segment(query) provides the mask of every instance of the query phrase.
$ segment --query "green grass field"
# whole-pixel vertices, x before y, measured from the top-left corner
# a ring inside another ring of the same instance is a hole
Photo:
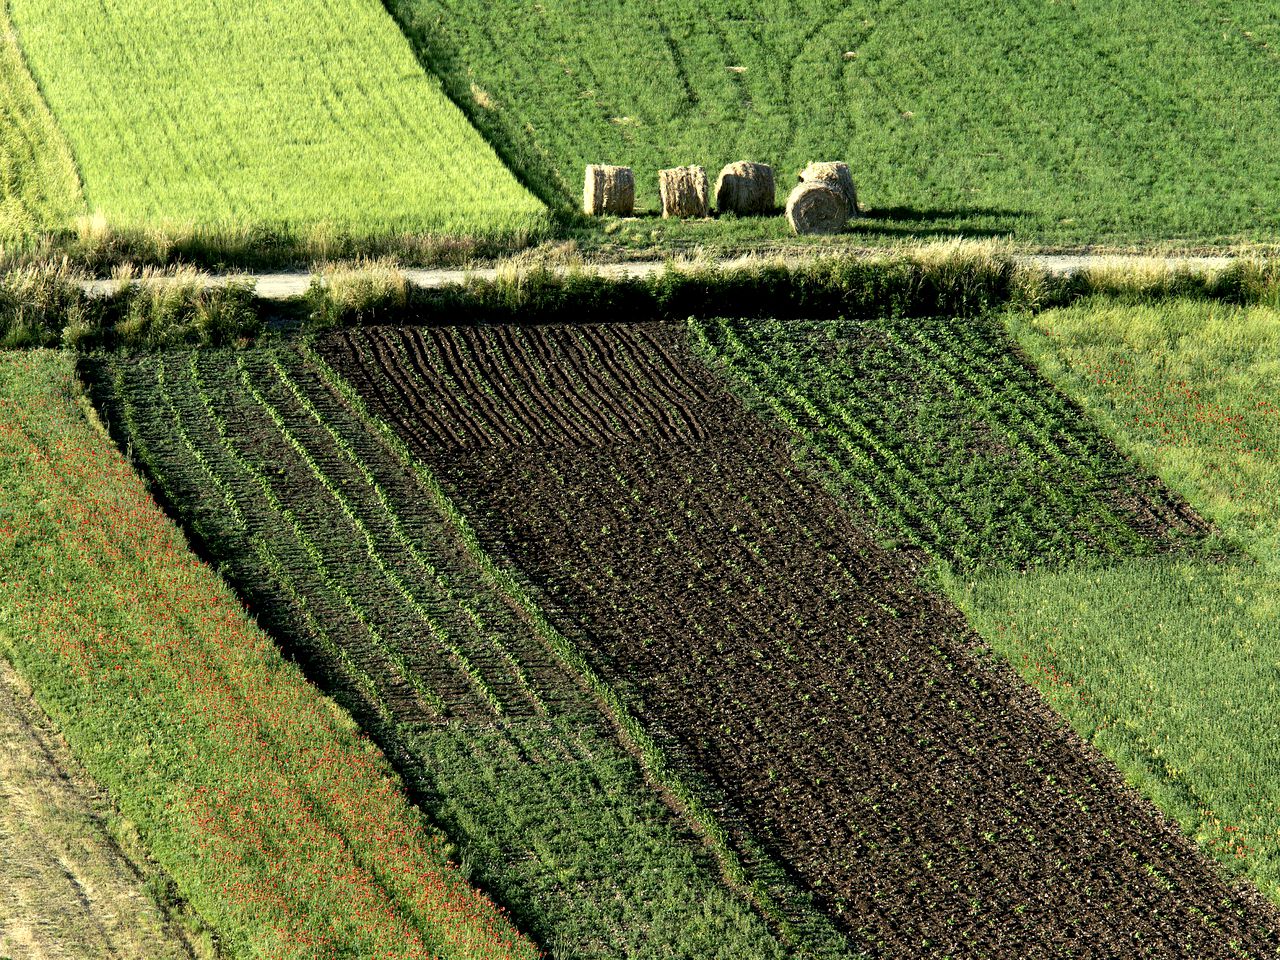
[[[1280,900],[1280,750],[1273,734],[1276,697],[1280,691],[1280,367],[1280,311],[1267,307],[1242,308],[1185,301],[1126,306],[1104,301],[1016,320],[1023,344],[1064,390],[1078,398],[1128,452],[1182,493],[1220,528],[1237,553],[1224,563],[1137,560],[1108,569],[954,578],[950,585],[976,628],[1034,684],[1073,725],[1116,761],[1130,781],[1152,797],[1200,842],[1236,871],[1246,872],[1271,896]]]
[[[851,162],[865,213],[836,243],[861,245],[932,236],[1008,236],[1024,246],[1217,246],[1280,241],[1280,210],[1270,197],[1280,164],[1267,147],[1280,131],[1274,19],[1241,2],[1188,10],[1167,0],[1087,0],[1079,4],[875,2],[845,5],[826,0],[752,8],[715,0],[552,0],[527,7],[466,0],[338,0],[320,7],[278,0],[245,10],[225,0],[161,9],[137,0],[87,9],[72,0],[8,0],[16,33],[0,22],[0,233],[63,232],[62,248],[88,262],[195,260],[264,265],[389,252],[420,263],[485,255],[558,233],[595,249],[755,248],[790,239],[783,217],[689,221],[657,220],[657,169],[701,162],[713,177],[726,161],[753,158],[776,166],[781,203],[801,166],[820,157]],[[544,203],[564,214],[578,208],[584,164],[621,163],[636,168],[642,217],[555,228]]]
[[[43,225],[68,222],[83,209],[79,178],[72,155],[28,71],[12,24],[9,0],[0,1],[0,241],[31,233]]]
[[[725,162],[748,158],[776,164],[782,192],[809,159],[849,160],[871,217],[851,228],[858,240],[933,234],[1007,234],[1033,244],[1215,243],[1238,239],[1276,240],[1280,213],[1272,195],[1280,164],[1271,148],[1280,125],[1275,18],[1242,1],[1191,8],[1165,0],[938,4],[927,0],[742,4],[732,0],[549,0],[528,6],[465,0],[389,0],[421,57],[443,76],[450,94],[547,201],[579,202],[584,162],[633,164],[642,207],[657,208],[657,168],[701,162],[713,177]],[[781,218],[714,226],[646,221],[623,226],[614,237],[633,244],[724,238],[736,243],[784,236]]]
[[[13,16],[28,61],[80,166],[89,210],[113,230],[156,229],[251,233],[259,230],[317,239],[343,234],[449,233],[464,236],[519,236],[544,226],[541,204],[519,184],[420,66],[397,28],[376,0],[335,0],[322,6],[289,0],[247,6],[223,0],[160,6],[138,0],[87,7],[75,0],[11,0]],[[63,226],[55,215],[45,225]]]

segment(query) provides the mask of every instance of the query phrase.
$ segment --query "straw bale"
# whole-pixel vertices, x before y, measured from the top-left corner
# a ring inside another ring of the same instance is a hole
[[[775,209],[775,182],[773,169],[769,165],[745,161],[739,161],[725,166],[720,173],[715,187],[716,207],[720,213],[731,212],[740,215],[769,214]]]
[[[659,170],[659,185],[664,218],[701,218],[709,215],[709,181],[704,167],[693,165]]]
[[[635,181],[631,167],[602,165],[587,165],[585,178],[583,209],[586,214],[594,216],[610,215],[623,216],[633,216],[635,203]]]
[[[786,215],[794,234],[828,234],[841,232],[848,218],[848,209],[846,199],[839,190],[830,183],[822,181],[812,181],[799,184],[790,194],[786,208]]]
[[[828,182],[836,186],[845,198],[848,208],[848,216],[853,217],[859,216],[859,211],[855,187],[848,164],[843,162],[818,162],[809,164],[799,175],[799,182]]]

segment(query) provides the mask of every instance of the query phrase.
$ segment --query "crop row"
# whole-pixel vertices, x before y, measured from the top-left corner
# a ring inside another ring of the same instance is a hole
[[[695,358],[676,327],[592,329],[641,367],[674,364],[686,409],[711,431],[692,441],[639,430],[635,442],[580,445],[584,421],[572,398],[553,395],[542,422],[565,425],[549,445],[490,444],[466,451],[431,439],[418,425],[446,418],[449,398],[435,371],[362,364],[359,333],[320,342],[319,351],[349,377],[364,401],[434,473],[484,551],[508,565],[556,630],[573,640],[589,671],[620,696],[622,711],[638,720],[687,783],[715,798],[717,814],[730,833],[769,838],[769,846],[855,943],[883,956],[1013,953],[1034,957],[1112,948],[1144,956],[1231,956],[1234,942],[1247,950],[1271,950],[1266,918],[1237,902],[1191,846],[1125,789],[1115,773],[1058,723],[1034,694],[973,651],[973,639],[955,608],[915,586],[912,573],[873,541],[789,455],[787,438],[760,423]],[[507,330],[549,366],[576,362],[564,345],[584,331],[540,327]],[[468,398],[509,396],[513,384],[458,382]],[[402,339],[442,337],[441,330],[400,332]],[[497,331],[476,331],[496,350]]]
[[[432,826],[407,803],[384,759],[288,664],[209,568],[196,561],[129,465],[90,424],[75,398],[74,373],[67,358],[45,353],[4,357],[0,393],[0,480],[6,492],[0,531],[0,608],[5,622],[0,641],[79,756],[139,831],[158,861],[213,930],[227,955],[439,957],[532,957],[537,951],[488,900],[469,888]]]
[[[704,353],[722,363],[755,401],[790,429],[805,452],[851,501],[878,524],[887,539],[897,538],[961,566],[998,565],[1026,566],[1067,560],[1136,555],[1177,548],[1205,533],[1208,526],[1157,482],[1141,475],[1081,414],[1032,373],[1014,352],[1008,337],[992,321],[888,320],[853,323],[747,324],[726,320],[690,323]]]
[[[329,379],[331,373],[294,348],[269,351],[172,353],[135,360],[114,359],[95,374],[105,412],[201,544],[280,642],[361,719],[396,764],[414,796],[445,828],[469,874],[513,910],[518,921],[549,948],[579,956],[708,955],[725,942],[741,957],[775,957],[781,948],[748,906],[718,884],[706,858],[644,782],[642,770],[614,743],[596,707],[502,593],[485,582],[415,470]],[[645,935],[659,914],[661,936]]]
[[[678,368],[668,360],[650,368],[639,364],[629,343],[617,344],[598,327],[550,328],[544,341],[532,344],[514,328],[500,325],[485,328],[441,327],[424,334],[400,327],[336,334],[325,349],[342,351],[343,364],[352,365],[366,359],[380,368],[380,398],[427,414],[412,426],[419,441],[429,445],[468,448],[488,446],[543,446],[568,442],[582,446],[625,443],[651,435],[671,440],[693,441],[705,436],[705,428],[691,415]]]

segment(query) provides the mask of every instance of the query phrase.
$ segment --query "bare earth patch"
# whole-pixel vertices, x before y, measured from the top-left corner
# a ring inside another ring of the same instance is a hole
[[[178,929],[167,922],[144,888],[142,877],[107,833],[108,800],[79,767],[8,661],[0,658],[0,957],[27,960],[110,960],[190,958],[197,956]]]

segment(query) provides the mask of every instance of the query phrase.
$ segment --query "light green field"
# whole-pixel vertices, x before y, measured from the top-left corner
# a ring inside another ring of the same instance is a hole
[[[1066,718],[1118,763],[1128,777],[1220,859],[1250,876],[1273,898],[1280,899],[1280,745],[1275,736],[1275,705],[1280,694],[1280,310],[1175,301],[1146,306],[1088,303],[1019,322],[1022,341],[1045,371],[1118,437],[1123,447],[1217,523],[1238,552],[1225,563],[1138,560],[1110,568],[956,579],[949,585],[979,632],[1040,688]]]
[[[1240,1],[1190,6],[1169,0],[1051,2],[974,0],[807,0],[748,4],[735,0],[546,0],[529,4],[480,0],[388,0],[422,57],[443,75],[451,94],[545,197],[578,202],[585,162],[634,165],[642,207],[657,208],[657,168],[702,163],[713,177],[725,162],[747,158],[777,165],[781,200],[810,159],[849,160],[871,217],[851,228],[857,239],[948,233],[1007,234],[1034,244],[1114,244],[1280,238],[1280,206],[1274,198],[1280,158],[1272,148],[1280,133],[1280,23],[1267,9]],[[621,227],[615,237],[633,241],[781,238],[785,224],[777,217],[728,227],[648,221]]]
[[[80,0],[11,0],[14,20],[29,63],[81,168],[89,210],[114,229],[266,229],[314,237],[330,232],[370,235],[428,232],[473,236],[518,235],[543,223],[542,206],[512,176],[416,61],[403,37],[377,0],[278,1],[250,4],[221,0],[160,4],[137,0],[88,5]]]
[[[10,18],[9,0],[0,0],[0,239],[23,235],[43,224],[65,223],[83,210],[79,179],[73,158],[26,67]]]

